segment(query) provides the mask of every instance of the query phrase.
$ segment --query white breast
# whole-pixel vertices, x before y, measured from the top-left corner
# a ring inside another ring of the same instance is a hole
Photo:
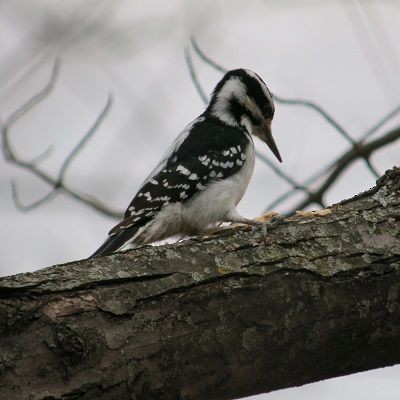
[[[212,183],[203,191],[186,204],[183,217],[185,224],[190,226],[192,230],[204,231],[207,227],[223,220],[225,216],[231,213],[242,198],[247,188],[254,169],[255,156],[254,145],[252,139],[246,149],[246,159],[241,169],[229,178]]]

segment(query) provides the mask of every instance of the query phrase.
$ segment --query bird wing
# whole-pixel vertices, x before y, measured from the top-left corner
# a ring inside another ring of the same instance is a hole
[[[216,119],[208,120],[198,119],[178,146],[172,150],[143,184],[127,208],[124,219],[109,232],[110,236],[118,234],[122,231],[134,226],[141,227],[153,218],[156,213],[160,211],[163,206],[173,203],[184,203],[191,199],[206,188],[210,183],[227,178],[240,170],[245,161],[245,151],[250,139],[239,129],[227,126]]]

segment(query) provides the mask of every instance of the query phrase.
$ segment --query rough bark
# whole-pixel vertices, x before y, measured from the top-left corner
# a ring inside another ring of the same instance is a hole
[[[393,169],[385,174],[373,189],[319,213],[274,219],[268,228],[229,230],[216,237],[157,247],[147,247],[98,259],[84,260],[0,279],[0,399],[119,399],[230,399],[305,383],[400,362],[400,207],[400,169]]]

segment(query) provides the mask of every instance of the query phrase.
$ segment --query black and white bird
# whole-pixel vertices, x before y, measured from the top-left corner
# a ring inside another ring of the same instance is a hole
[[[178,234],[191,235],[202,233],[222,222],[234,222],[255,225],[259,223],[242,217],[235,208],[245,193],[253,171],[255,158],[253,136],[257,136],[266,143],[281,163],[281,157],[271,133],[271,124],[274,114],[274,105],[272,95],[263,80],[254,72],[244,69],[236,69],[226,73],[213,91],[210,102],[205,111],[183,130],[171,146],[166,155],[141,186],[125,213],[124,219],[111,230],[105,242],[91,257],[107,255],[120,250],[159,241]]]

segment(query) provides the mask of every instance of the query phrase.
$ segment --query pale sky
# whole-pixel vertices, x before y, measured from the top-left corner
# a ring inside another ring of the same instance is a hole
[[[52,145],[53,152],[41,165],[46,171],[56,174],[62,161],[95,120],[111,91],[114,99],[112,110],[92,140],[73,163],[67,175],[67,184],[76,190],[94,196],[112,208],[124,210],[138,187],[180,131],[204,110],[204,106],[192,83],[184,58],[184,51],[192,34],[207,54],[228,69],[242,67],[252,69],[262,77],[274,94],[287,98],[304,98],[317,102],[330,112],[356,139],[384,115],[400,103],[400,52],[398,47],[400,7],[399,1],[312,1],[245,1],[234,0],[182,1],[75,0],[66,2],[45,0],[13,0],[0,2],[0,116],[3,120],[29,97],[47,83],[56,54],[63,60],[60,75],[50,96],[15,124],[11,131],[12,144],[20,156],[30,160]],[[67,196],[61,195],[27,214],[16,210],[12,201],[10,180],[16,181],[22,203],[28,204],[46,194],[50,188],[30,174],[7,163],[0,158],[0,240],[2,247],[0,262],[0,275],[12,274],[87,257],[101,244],[115,220],[103,216]],[[302,181],[347,149],[349,144],[316,113],[304,108],[277,105],[272,129],[284,161],[281,167],[288,175]],[[398,399],[400,367],[396,367],[323,382],[261,396],[262,400],[319,399]],[[253,218],[289,187],[258,159],[252,182],[239,208],[243,215]],[[375,180],[362,163],[357,161],[327,195],[326,202],[330,204],[373,186]],[[398,163],[399,142],[375,154],[372,161],[380,173]],[[194,56],[199,78],[206,92],[210,92],[222,75]],[[298,196],[276,209],[282,212],[300,200]],[[377,135],[399,124],[398,116],[382,128]],[[257,144],[258,150],[274,161],[265,145]]]

